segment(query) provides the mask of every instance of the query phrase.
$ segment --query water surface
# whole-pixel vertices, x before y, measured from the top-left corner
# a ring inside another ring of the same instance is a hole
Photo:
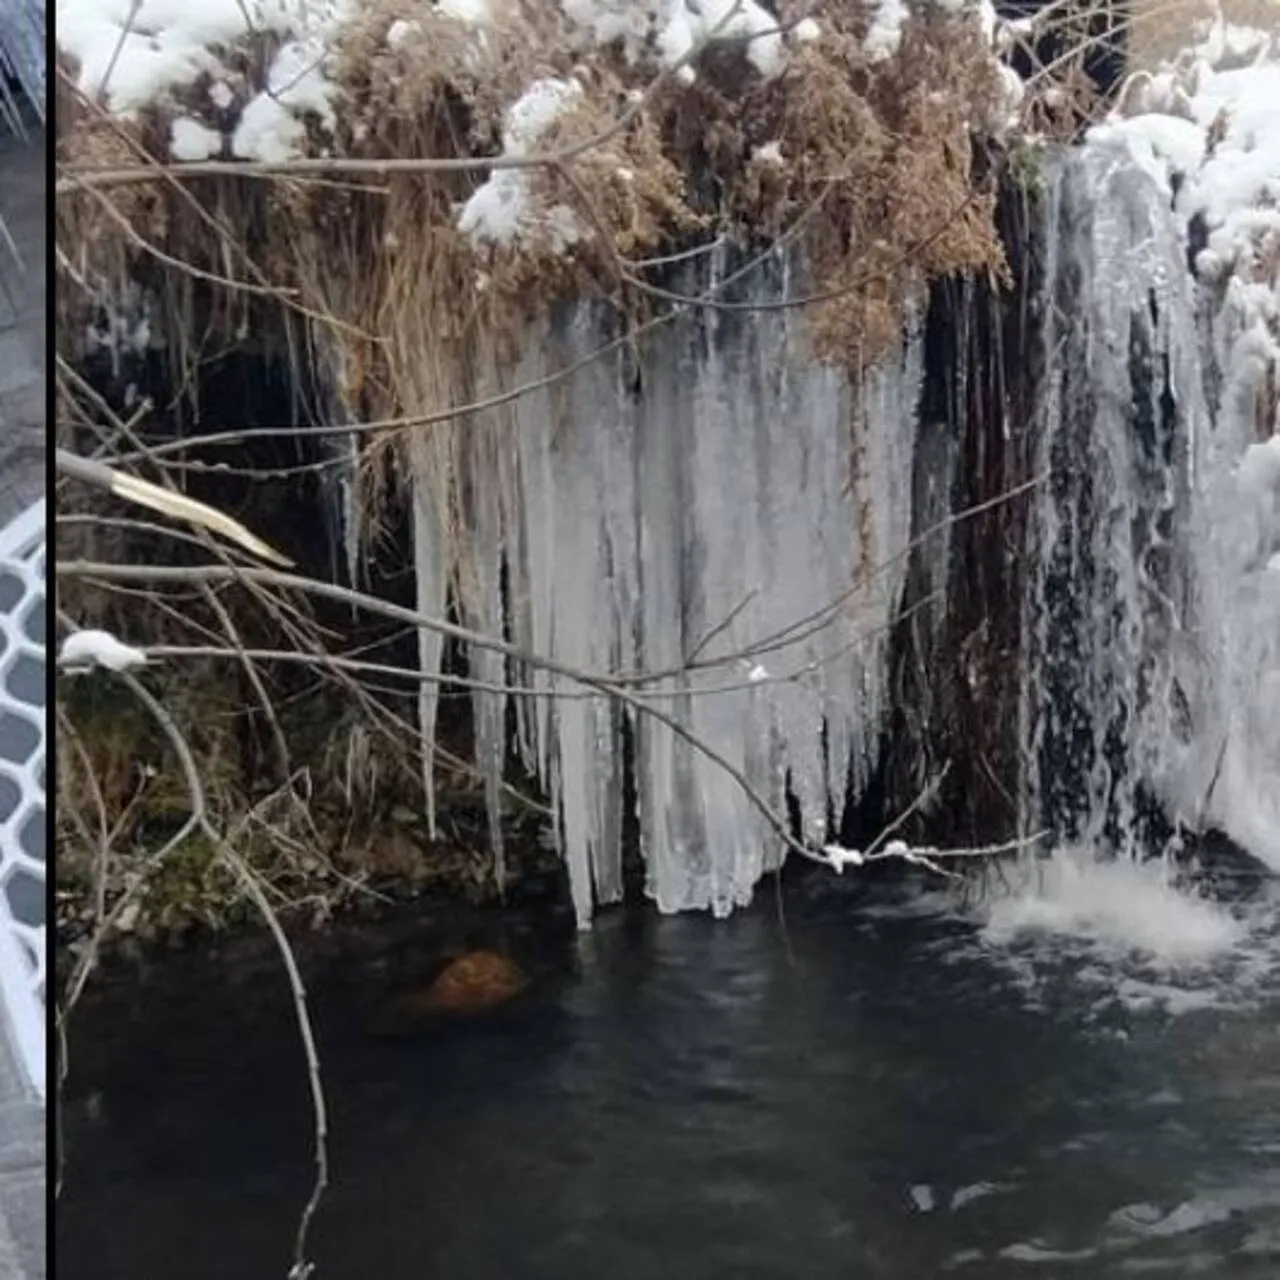
[[[314,984],[331,1108],[334,1188],[314,1228],[319,1277],[360,1279],[695,1280],[726,1277],[850,1278],[1224,1276],[1274,1280],[1280,1273],[1280,1008],[1274,895],[1234,909],[1196,902],[1152,882],[1098,880],[1085,870],[1015,887],[994,908],[965,916],[935,899],[887,902],[811,880],[786,892],[785,928],[772,894],[728,921],[614,912],[548,971],[533,999],[492,1019],[389,1044],[366,1035],[370,975],[334,971]],[[57,1268],[69,1280],[283,1277],[309,1175],[309,1115],[301,1056],[285,999],[268,980],[249,1002],[174,993],[162,1028],[144,1009],[125,1019],[106,1002],[81,1020],[67,1125],[69,1160]]]

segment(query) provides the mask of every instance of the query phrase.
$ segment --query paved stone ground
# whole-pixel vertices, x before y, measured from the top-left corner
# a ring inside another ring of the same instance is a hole
[[[37,131],[26,146],[13,137],[0,138],[0,211],[18,247],[25,268],[20,271],[7,247],[0,241],[0,418],[0,524],[6,523],[45,492],[46,339],[45,256],[45,218],[46,188],[44,136]],[[45,1110],[32,1090],[12,1049],[0,1009],[0,1280],[44,1280],[46,1243]]]
[[[0,138],[0,210],[24,262],[20,271],[6,245],[0,243],[0,372],[0,523],[6,522],[43,494],[45,487],[45,456],[46,368],[45,227],[46,185],[44,137],[36,132],[27,147],[13,137]]]
[[[43,1280],[46,1275],[46,1210],[45,1111],[34,1095],[5,1037],[0,1035],[0,1280]]]

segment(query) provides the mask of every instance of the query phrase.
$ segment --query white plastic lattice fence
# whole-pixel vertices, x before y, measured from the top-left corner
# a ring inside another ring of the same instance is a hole
[[[46,794],[46,728],[45,567],[46,503],[40,500],[0,531],[0,992],[16,1044],[34,1086],[43,1096],[45,1080]]]

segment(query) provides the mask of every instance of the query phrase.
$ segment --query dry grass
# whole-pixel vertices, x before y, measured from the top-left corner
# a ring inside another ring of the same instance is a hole
[[[770,83],[754,74],[739,51],[707,56],[696,86],[664,88],[630,126],[585,153],[563,172],[540,170],[534,184],[544,204],[566,204],[592,233],[571,256],[528,244],[518,252],[478,253],[453,230],[453,211],[478,181],[468,174],[396,175],[365,189],[310,182],[153,184],[59,201],[59,241],[87,260],[63,297],[72,312],[84,306],[84,280],[112,280],[129,271],[177,297],[174,331],[239,331],[254,308],[254,290],[272,286],[297,292],[271,304],[342,322],[343,368],[354,403],[388,416],[424,399],[394,347],[424,348],[397,338],[407,299],[425,287],[398,277],[426,270],[450,303],[444,315],[433,315],[432,345],[460,349],[479,338],[500,350],[534,310],[557,296],[605,295],[632,312],[650,305],[642,287],[620,280],[619,264],[680,244],[710,225],[745,242],[782,231],[794,216],[821,199],[821,215],[811,218],[803,240],[821,287],[849,294],[816,323],[822,355],[864,363],[884,347],[894,327],[890,299],[902,291],[901,279],[1001,265],[986,196],[968,200],[973,179],[967,120],[983,114],[996,88],[973,33],[942,20],[914,29],[895,68],[872,68],[861,51],[866,12],[834,0],[819,9],[824,39],[794,49],[787,71]],[[398,8],[374,3],[347,34],[337,69],[345,103],[332,149],[366,158],[487,154],[498,149],[503,109],[538,75],[573,75],[583,87],[581,106],[559,122],[545,145],[555,149],[602,134],[648,77],[613,50],[574,50],[567,32],[539,6],[510,6],[482,47],[455,21],[427,10],[419,32],[389,49],[385,34]],[[77,166],[120,166],[167,153],[167,119],[159,113],[126,131],[79,104],[60,134],[61,159]],[[213,124],[205,84],[196,83],[178,105]],[[751,161],[758,148],[777,145],[785,160],[778,172]],[[246,51],[240,62],[247,93],[263,51]],[[720,191],[711,208],[704,195],[709,174]],[[167,260],[207,273],[202,283]]]

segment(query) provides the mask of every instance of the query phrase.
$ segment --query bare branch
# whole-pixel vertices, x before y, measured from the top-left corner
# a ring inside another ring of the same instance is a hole
[[[158,722],[177,755],[192,804],[192,819],[240,881],[262,916],[275,941],[288,977],[307,1064],[313,1111],[316,1173],[312,1189],[299,1220],[295,1238],[294,1261],[288,1280],[307,1280],[315,1268],[306,1256],[310,1224],[328,1186],[327,1109],[316,1042],[307,1006],[306,992],[291,945],[256,875],[213,825],[209,817],[199,772],[187,741],[164,706],[129,672],[120,672],[118,676]]]

